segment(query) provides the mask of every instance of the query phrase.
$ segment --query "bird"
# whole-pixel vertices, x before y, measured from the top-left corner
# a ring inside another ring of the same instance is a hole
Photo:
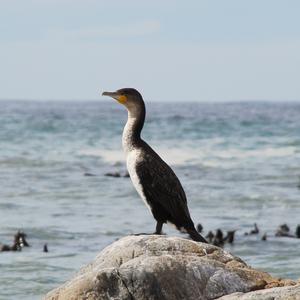
[[[213,245],[221,247],[224,245],[224,237],[223,233],[221,229],[217,229],[216,233],[212,242]]]
[[[187,199],[183,188],[178,178],[174,172],[166,162],[141,138],[141,133],[144,125],[146,114],[145,103],[141,95],[136,89],[130,88],[123,88],[113,92],[103,92],[102,96],[109,96],[115,99],[127,109],[128,113],[128,118],[123,131],[122,140],[123,149],[126,155],[127,168],[132,182],[139,195],[145,203],[156,221],[156,226],[154,234],[162,234],[163,223],[172,223],[179,231],[188,233],[192,240],[199,242],[208,243],[197,231],[191,218],[187,204]]]
[[[264,233],[261,239],[263,241],[267,241],[267,233]]]
[[[227,243],[232,244],[234,241],[235,234],[236,230],[229,230],[231,231],[227,231],[227,234],[225,238],[224,237],[224,241],[229,242]]]
[[[196,227],[198,232],[201,233],[202,233],[203,229],[203,228],[202,224],[198,223]]]
[[[48,251],[48,247],[46,242],[43,247],[43,252],[47,253]]]
[[[209,243],[212,243],[213,240],[215,235],[214,234],[212,231],[209,231],[207,235],[205,236],[208,240]]]
[[[12,246],[7,245],[3,244],[0,244],[0,252],[9,251],[21,251],[23,247],[30,247],[30,246],[26,240],[26,236],[27,236],[24,232],[20,231],[18,231],[14,236],[14,241]]]
[[[250,234],[258,234],[259,233],[259,229],[256,223],[254,223],[254,229],[250,231]]]
[[[300,238],[300,225],[297,225],[296,230],[296,237],[299,238]]]

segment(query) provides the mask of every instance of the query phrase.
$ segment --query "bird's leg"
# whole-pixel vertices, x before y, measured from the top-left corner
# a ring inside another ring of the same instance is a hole
[[[153,234],[158,235],[162,235],[162,231],[163,223],[164,222],[158,221],[157,220],[156,229],[154,233],[140,233],[134,234],[134,236],[145,235],[151,235]]]
[[[155,233],[154,231],[154,234],[159,235],[163,234],[162,233],[163,222],[159,221],[157,221]]]
[[[153,233],[140,233],[134,234],[135,236],[146,235],[150,235],[155,234],[160,235],[162,230],[163,223],[161,222],[157,222],[156,229],[157,230]]]

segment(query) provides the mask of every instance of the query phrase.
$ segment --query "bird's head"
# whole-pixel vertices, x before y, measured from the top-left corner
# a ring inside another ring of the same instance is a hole
[[[144,102],[142,97],[140,93],[136,90],[132,88],[123,88],[113,92],[103,92],[102,95],[105,96],[109,96],[113,98],[123,105],[127,108],[129,112],[133,114],[138,113],[142,110],[144,110]]]

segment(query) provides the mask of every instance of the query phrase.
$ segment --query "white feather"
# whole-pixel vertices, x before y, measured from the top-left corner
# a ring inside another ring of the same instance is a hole
[[[141,160],[141,151],[137,150],[131,150],[127,155],[127,168],[130,175],[130,177],[135,188],[138,193],[152,214],[151,208],[145,197],[141,183],[136,171],[136,166],[139,160],[140,158]]]
[[[132,133],[132,129],[133,125],[136,120],[135,118],[130,117],[130,114],[129,116],[126,125],[125,125],[122,138],[122,142],[123,148],[125,152],[127,160],[127,168],[132,182],[136,190],[152,214],[151,208],[145,197],[141,183],[136,171],[136,167],[138,162],[139,162],[143,159],[142,156],[142,150],[134,147],[131,141]]]

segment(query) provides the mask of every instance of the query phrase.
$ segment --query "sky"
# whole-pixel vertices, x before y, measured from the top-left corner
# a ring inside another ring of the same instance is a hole
[[[300,99],[300,0],[253,0],[249,1],[233,0],[190,0],[186,1],[156,0],[23,0],[0,0],[0,99],[74,100],[92,100],[103,99],[100,92],[114,90],[124,87],[133,87],[139,90],[147,101],[223,101],[268,100],[295,101]]]

